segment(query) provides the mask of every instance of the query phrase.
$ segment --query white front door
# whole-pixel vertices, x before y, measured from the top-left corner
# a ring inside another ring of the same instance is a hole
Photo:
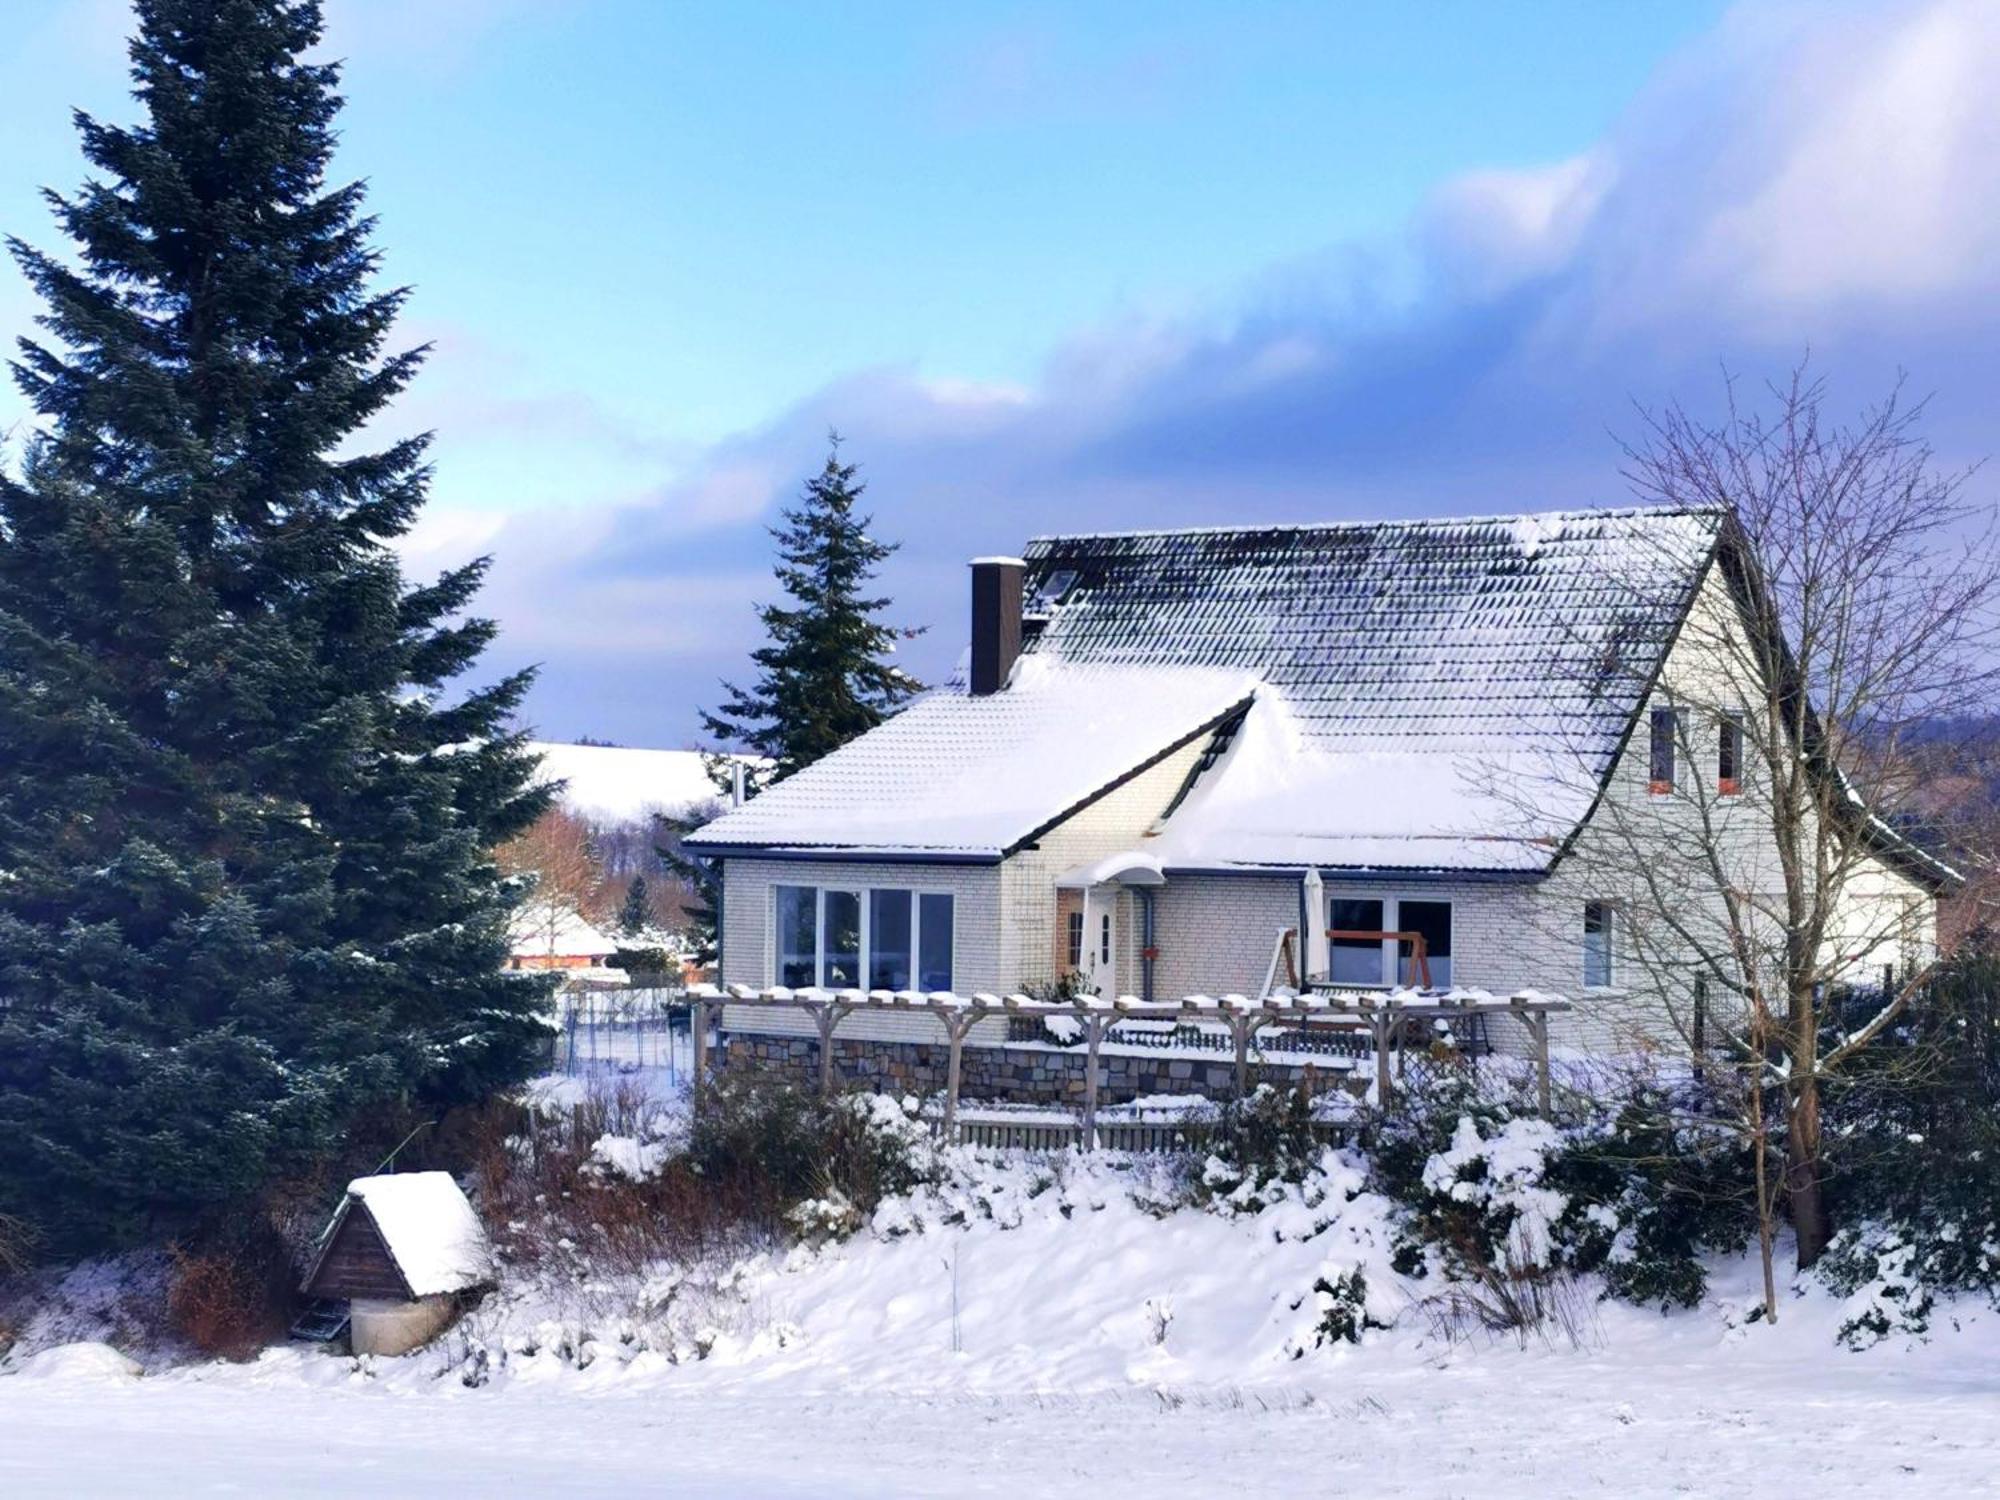
[[[1116,887],[1090,889],[1086,894],[1084,914],[1084,938],[1083,970],[1094,992],[1104,997],[1116,997],[1117,991]]]

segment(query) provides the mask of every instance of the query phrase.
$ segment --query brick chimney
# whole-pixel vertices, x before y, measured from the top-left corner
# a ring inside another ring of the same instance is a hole
[[[976,696],[989,695],[1002,689],[1021,650],[1024,560],[1010,557],[988,557],[972,559],[970,692]]]

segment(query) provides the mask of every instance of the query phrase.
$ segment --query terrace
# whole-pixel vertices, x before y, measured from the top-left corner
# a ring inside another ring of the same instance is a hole
[[[699,986],[691,990],[694,1102],[698,1110],[709,1069],[709,1026],[714,1007],[784,1008],[808,1017],[818,1041],[818,1088],[827,1093],[835,1087],[835,1032],[847,1017],[866,1011],[918,1012],[934,1017],[949,1052],[938,1129],[947,1140],[959,1140],[965,1043],[975,1024],[996,1018],[1049,1030],[1051,1020],[1081,1041],[1085,1061],[1081,1108],[1073,1134],[1084,1150],[1100,1144],[1100,1082],[1106,1043],[1157,1050],[1178,1047],[1207,1059],[1226,1054],[1233,1093],[1240,1096],[1252,1086],[1252,1067],[1275,1059],[1258,1044],[1260,1036],[1277,1027],[1281,1041],[1317,1066],[1335,1065],[1368,1080],[1364,1090],[1379,1107],[1390,1108],[1398,1092],[1398,1076],[1419,1036],[1427,1049],[1440,1026],[1459,1034],[1479,1032],[1500,1016],[1524,1030],[1535,1072],[1537,1103],[1543,1115],[1550,1111],[1549,1015],[1570,1009],[1568,1000],[1527,991],[1503,998],[1478,990],[1357,992],[1281,990],[1264,997],[1196,995],[1173,1001],[1085,996],[1063,1001],[1011,995]],[[1060,1112],[1043,1110],[1045,1126],[1061,1126]],[[1116,1030],[1138,1029],[1112,1042]]]

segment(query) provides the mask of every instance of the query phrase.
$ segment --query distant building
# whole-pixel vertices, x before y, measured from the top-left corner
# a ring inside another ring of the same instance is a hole
[[[604,967],[619,945],[572,908],[556,902],[530,901],[518,910],[509,928],[512,942],[509,967],[518,970],[577,970]]]

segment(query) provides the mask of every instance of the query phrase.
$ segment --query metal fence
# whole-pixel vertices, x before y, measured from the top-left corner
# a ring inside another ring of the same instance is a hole
[[[690,1031],[691,1007],[682,989],[666,986],[622,988],[567,987],[556,995],[557,1032],[552,1063],[557,1070],[579,1077],[607,1073],[648,1076],[672,1088],[682,1087],[693,1074],[693,1046]]]

